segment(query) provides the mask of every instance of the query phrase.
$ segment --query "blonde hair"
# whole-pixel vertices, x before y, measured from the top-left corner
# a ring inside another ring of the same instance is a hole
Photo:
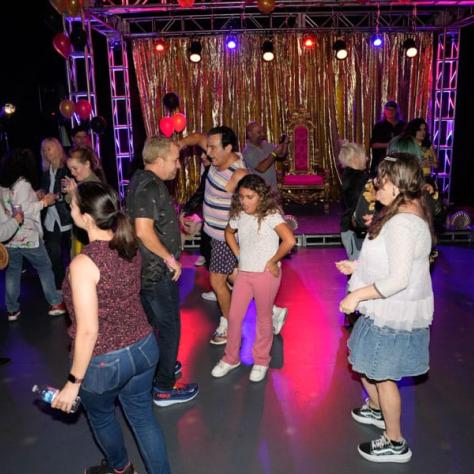
[[[365,158],[366,154],[365,149],[359,144],[346,141],[343,141],[341,145],[340,151],[338,157],[340,164],[344,167],[348,167],[352,161],[355,156],[361,156]]]
[[[57,138],[51,137],[44,138],[41,143],[40,152],[42,159],[42,167],[43,171],[48,171],[50,164],[47,160],[45,154],[45,149],[48,144],[52,144],[60,150],[60,155],[61,165],[65,165],[67,157],[63,147]]]
[[[142,152],[143,160],[145,164],[151,164],[155,162],[158,157],[165,158],[170,151],[171,145],[174,143],[170,140],[159,136],[151,136],[146,139],[144,147]]]

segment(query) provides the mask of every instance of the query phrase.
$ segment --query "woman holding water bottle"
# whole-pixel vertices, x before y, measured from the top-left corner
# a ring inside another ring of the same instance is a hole
[[[41,182],[42,193],[38,197],[42,197],[47,193],[52,193],[56,195],[56,201],[42,213],[45,244],[50,257],[55,278],[56,288],[61,289],[65,273],[65,261],[69,262],[71,243],[71,237],[72,221],[70,213],[70,208],[64,199],[64,195],[61,188],[61,182],[65,177],[70,177],[70,173],[66,165],[66,154],[60,142],[55,138],[50,137],[43,140],[41,144],[41,151],[43,172]]]
[[[86,474],[135,473],[127,453],[121,426],[116,417],[116,403],[120,403],[134,433],[148,473],[153,474],[170,474],[165,442],[160,427],[154,416],[152,398],[152,383],[159,356],[157,341],[142,306],[140,298],[141,280],[141,259],[136,238],[130,220],[119,210],[118,195],[112,188],[102,183],[86,182],[78,185],[73,192],[71,208],[75,225],[87,232],[90,241],[72,261],[63,285],[65,299],[73,322],[70,333],[73,338],[70,373],[64,386],[54,398],[50,406],[69,413],[73,410],[78,394],[86,411],[94,436],[105,457],[101,464],[84,470]]]
[[[2,194],[4,208],[12,210],[12,217],[22,212],[24,216],[24,221],[22,225],[6,246],[9,256],[9,264],[6,270],[5,287],[6,303],[9,321],[16,321],[21,313],[19,302],[22,266],[24,257],[29,261],[38,273],[44,294],[49,304],[48,314],[52,316],[64,314],[66,310],[60,294],[56,289],[51,262],[43,242],[43,234],[40,217],[41,210],[53,204],[57,197],[52,193],[46,194],[39,200],[32,186],[36,165],[34,156],[30,149],[15,150],[6,160],[3,167],[0,180],[0,186],[7,189]]]

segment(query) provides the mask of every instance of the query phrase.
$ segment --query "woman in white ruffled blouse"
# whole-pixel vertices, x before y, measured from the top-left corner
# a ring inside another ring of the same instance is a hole
[[[400,424],[401,402],[397,381],[404,377],[419,375],[427,372],[429,368],[429,329],[433,314],[433,296],[429,265],[429,256],[432,244],[430,216],[423,194],[423,173],[417,157],[407,153],[397,153],[387,157],[379,164],[377,182],[377,200],[386,207],[371,224],[358,261],[354,262],[346,260],[336,263],[337,268],[344,274],[352,274],[349,286],[350,293],[340,302],[340,310],[349,314],[357,309],[363,315],[355,325],[348,343],[350,353],[349,359],[354,371],[361,374],[362,383],[369,396],[362,407],[352,410],[352,416],[358,423],[374,425],[385,430],[379,439],[359,445],[358,450],[363,457],[373,462],[408,462],[412,454],[402,435]]]

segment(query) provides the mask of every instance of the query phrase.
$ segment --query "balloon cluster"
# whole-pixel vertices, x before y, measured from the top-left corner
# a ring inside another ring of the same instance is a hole
[[[70,120],[74,113],[83,121],[88,120],[92,112],[92,108],[91,103],[84,99],[80,99],[76,104],[70,100],[66,99],[60,102],[59,107],[60,112],[63,117]],[[104,133],[107,127],[107,123],[104,117],[100,116],[96,116],[91,119],[90,124],[91,129],[96,133],[100,134]]]
[[[159,124],[159,128],[161,132],[164,136],[168,138],[175,132],[179,133],[183,131],[186,127],[186,116],[183,114],[178,112],[170,116],[165,116],[160,119]],[[163,95],[163,102],[164,108],[168,109],[169,113],[173,111],[179,107],[179,97],[175,93],[171,92]]]

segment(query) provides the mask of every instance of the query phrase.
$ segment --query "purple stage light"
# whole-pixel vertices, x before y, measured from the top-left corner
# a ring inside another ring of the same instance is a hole
[[[371,42],[372,46],[377,47],[377,48],[382,46],[383,44],[383,39],[381,35],[377,34],[373,36],[372,35]]]
[[[226,40],[226,47],[231,50],[235,49],[237,46],[238,45],[237,38],[233,36],[229,36]]]

